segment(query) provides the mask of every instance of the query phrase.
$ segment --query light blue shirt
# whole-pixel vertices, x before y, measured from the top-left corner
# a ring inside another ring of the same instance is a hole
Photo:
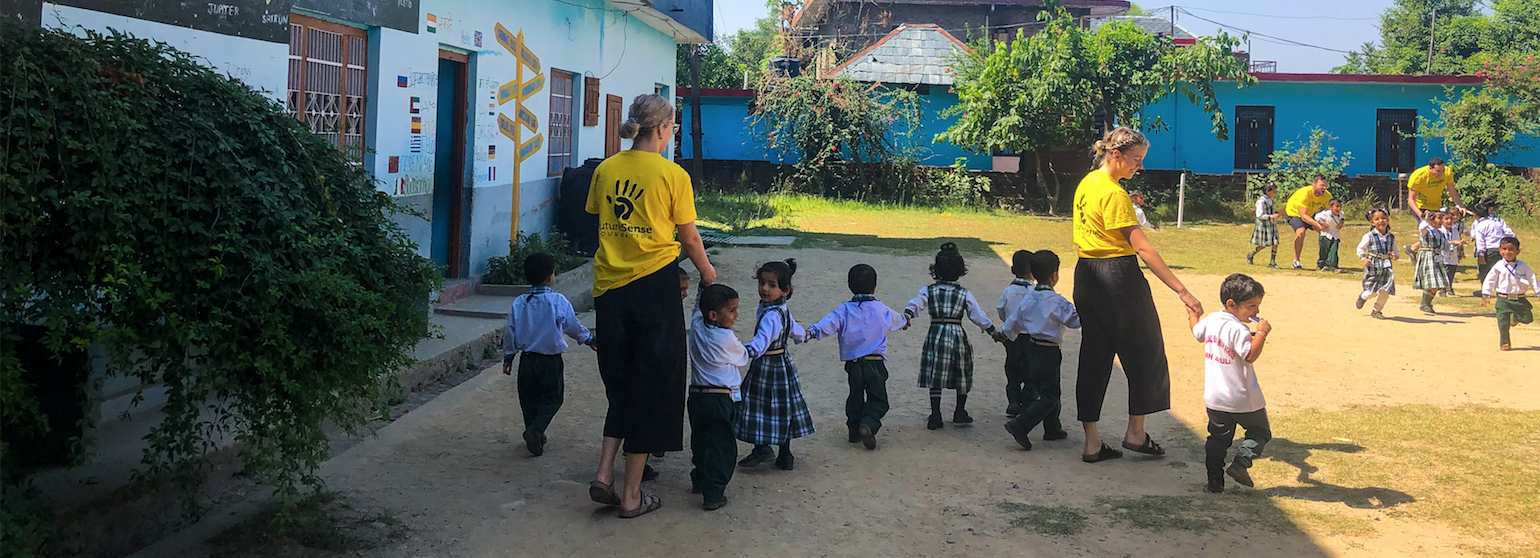
[[[886,356],[887,332],[901,330],[907,322],[904,316],[869,295],[857,295],[853,300],[843,303],[829,314],[806,330],[808,340],[819,339],[837,334],[841,361],[852,361],[868,355]]]
[[[1005,335],[1014,340],[1021,334],[1025,334],[1032,338],[1051,343],[1062,343],[1063,328],[1079,329],[1081,324],[1077,311],[1069,301],[1046,285],[1038,285],[1022,300],[1008,318],[1004,327]]]
[[[1008,319],[1010,313],[1031,290],[1034,286],[1033,281],[1023,278],[1015,278],[1003,291],[997,305],[997,313],[1002,323]]]
[[[759,358],[779,338],[782,332],[782,320],[779,313],[769,309],[778,307],[785,312],[790,325],[789,340],[798,343],[805,341],[806,331],[791,315],[789,310],[782,301],[769,304],[761,302],[756,312],[757,325],[754,336],[746,347],[751,358]]]
[[[739,389],[742,379],[739,369],[750,364],[749,352],[731,329],[720,327],[706,321],[698,306],[693,313],[689,335],[689,353],[691,365],[690,385],[711,386],[730,388],[732,401],[741,401]]]
[[[538,286],[513,300],[504,334],[503,346],[505,361],[509,361],[519,352],[530,352],[548,355],[557,355],[566,352],[568,345],[561,335],[565,334],[582,344],[589,344],[594,339],[590,331],[579,322],[572,306],[565,296],[545,286]]]

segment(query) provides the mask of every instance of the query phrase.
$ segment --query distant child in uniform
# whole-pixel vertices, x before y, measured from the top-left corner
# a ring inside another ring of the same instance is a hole
[[[1032,274],[1040,281],[1030,294],[1013,309],[1003,328],[1003,334],[1027,346],[1030,369],[1028,376],[1030,389],[1024,392],[1035,396],[1023,409],[1021,415],[1007,422],[1004,427],[1025,450],[1033,449],[1027,434],[1040,423],[1044,426],[1043,441],[1063,440],[1069,436],[1060,423],[1061,400],[1060,371],[1062,360],[1061,343],[1064,328],[1080,329],[1080,317],[1073,304],[1053,290],[1059,279],[1059,258],[1052,251],[1042,250],[1032,256]]]
[[[1377,319],[1384,319],[1382,312],[1388,297],[1395,294],[1395,280],[1392,262],[1399,258],[1394,234],[1389,231],[1389,222],[1388,211],[1384,209],[1373,209],[1365,216],[1371,223],[1371,230],[1364,235],[1355,250],[1364,267],[1364,277],[1362,281],[1362,291],[1355,301],[1355,307],[1360,310],[1369,298],[1378,297],[1370,316]]]
[[[888,332],[907,329],[909,320],[874,297],[878,273],[868,264],[857,264],[848,271],[848,285],[853,297],[807,329],[807,341],[838,335],[839,352],[848,376],[849,392],[845,406],[850,443],[861,442],[868,450],[876,448],[875,436],[881,427],[881,420],[890,408],[886,385],[889,374],[885,364]]]
[[[1502,260],[1493,267],[1482,287],[1483,307],[1490,297],[1496,296],[1496,316],[1499,332],[1500,350],[1506,351],[1511,350],[1509,327],[1518,323],[1528,324],[1533,322],[1533,305],[1525,296],[1526,292],[1540,294],[1540,279],[1528,264],[1517,259],[1521,246],[1518,238],[1510,236],[1501,240],[1499,250]]]
[[[1257,317],[1265,293],[1261,283],[1243,274],[1233,274],[1226,278],[1220,288],[1225,310],[1201,318],[1197,312],[1189,310],[1189,321],[1194,337],[1205,344],[1205,405],[1207,409],[1209,436],[1205,445],[1207,481],[1207,493],[1223,493],[1226,474],[1244,486],[1254,486],[1248,470],[1272,437],[1265,407],[1265,400],[1253,365],[1261,355],[1272,326],[1266,321]],[[1238,426],[1245,428],[1245,437],[1230,466],[1225,468],[1224,463]],[[1249,322],[1255,322],[1255,334],[1248,327]]]
[[[740,391],[741,377],[739,370],[750,363],[748,351],[733,332],[739,309],[739,296],[733,289],[723,284],[714,284],[700,289],[688,334],[691,371],[687,406],[691,431],[692,470],[691,474],[692,492],[703,494],[703,509],[710,511],[726,506],[725,489],[734,473],[737,447],[734,430],[737,413],[735,406],[741,399]]]
[[[1495,201],[1488,199],[1481,202],[1475,209],[1479,219],[1471,226],[1471,236],[1474,244],[1473,251],[1478,263],[1478,282],[1484,284],[1490,271],[1501,259],[1499,245],[1502,239],[1516,236],[1514,232],[1502,218],[1497,215]],[[1475,294],[1480,295],[1479,289]]]
[[[1005,391],[1008,404],[1005,414],[1011,418],[1018,416],[1024,402],[1030,402],[1036,396],[1028,396],[1023,400],[1023,391],[1026,387],[1028,370],[1027,357],[1027,343],[1009,339],[1004,342],[1006,353],[1004,368],[1007,383]],[[1034,285],[1031,269],[1032,252],[1025,250],[1019,250],[1013,253],[1011,271],[1015,278],[1003,291],[997,305],[997,314],[1003,324],[1022,299],[1030,292]]]
[[[1323,227],[1319,236],[1319,251],[1316,266],[1317,271],[1326,271],[1339,272],[1339,250],[1344,219],[1341,210],[1342,205],[1340,199],[1332,199],[1329,203],[1328,208],[1317,213],[1313,218]]]
[[[1443,264],[1443,251],[1450,241],[1442,226],[1444,212],[1439,210],[1425,211],[1425,220],[1420,227],[1419,241],[1414,247],[1416,258],[1413,288],[1424,291],[1419,308],[1425,315],[1435,315],[1432,303],[1436,295],[1450,286],[1447,272]]]
[[[776,466],[783,470],[793,470],[794,458],[789,446],[791,439],[813,434],[814,427],[808,406],[802,392],[796,366],[787,351],[791,341],[805,341],[806,331],[792,317],[786,304],[793,291],[792,278],[796,268],[795,260],[789,259],[784,262],[768,262],[759,267],[756,273],[760,303],[756,313],[755,334],[747,348],[752,361],[744,379],[735,432],[738,439],[755,445],[753,451],[739,462],[738,466],[751,467],[775,457]],[[779,443],[780,449],[778,456],[770,447]]]
[[[1453,297],[1457,295],[1453,287],[1459,262],[1463,257],[1466,229],[1462,221],[1464,213],[1457,208],[1444,208],[1444,233],[1450,240],[1443,253],[1443,261],[1450,286],[1443,291],[1442,296]]]
[[[1276,258],[1278,249],[1279,237],[1276,219],[1281,218],[1282,214],[1276,211],[1274,201],[1277,191],[1277,185],[1270,183],[1264,186],[1262,194],[1256,202],[1254,231],[1250,242],[1254,247],[1253,251],[1247,255],[1248,264],[1255,265],[1254,261],[1255,255],[1265,248],[1271,248],[1270,260],[1268,267],[1277,269]]]
[[[1128,193],[1133,206],[1137,221],[1141,227],[1148,229],[1159,229],[1159,227],[1152,224],[1147,218],[1143,206],[1145,202],[1145,198],[1140,190],[1133,190]]]
[[[968,272],[964,260],[954,243],[948,242],[942,245],[930,270],[936,282],[920,289],[916,297],[907,304],[903,314],[911,320],[920,312],[929,310],[931,323],[922,352],[917,386],[930,389],[931,414],[927,423],[927,429],[936,430],[943,426],[940,409],[942,389],[956,390],[957,402],[953,417],[954,424],[970,424],[974,421],[966,411],[967,394],[971,389],[973,374],[973,349],[961,324],[965,317],[980,327],[996,341],[1004,340],[971,293],[956,281]]]
[[[543,455],[547,441],[545,432],[563,403],[564,381],[564,365],[562,355],[568,347],[562,335],[570,336],[579,343],[593,348],[594,335],[578,321],[572,306],[566,297],[551,288],[555,274],[555,260],[550,254],[536,253],[527,257],[524,262],[525,279],[533,286],[528,292],[515,298],[511,305],[503,339],[504,360],[503,373],[511,376],[515,356],[521,354],[517,379],[517,392],[525,426],[522,436],[530,453],[536,456]]]

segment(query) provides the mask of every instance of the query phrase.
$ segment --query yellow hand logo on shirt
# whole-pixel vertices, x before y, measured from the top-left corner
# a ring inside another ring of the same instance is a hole
[[[612,208],[616,217],[622,220],[628,220],[635,210],[635,204],[632,200],[645,192],[636,184],[632,184],[628,180],[623,183],[617,180],[613,196],[607,195],[606,202],[613,204]]]

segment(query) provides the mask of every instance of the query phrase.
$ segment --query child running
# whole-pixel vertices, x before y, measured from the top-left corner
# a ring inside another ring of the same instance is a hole
[[[1419,241],[1413,248],[1416,252],[1416,258],[1413,288],[1423,291],[1419,310],[1426,315],[1436,315],[1432,305],[1434,297],[1443,290],[1449,288],[1449,284],[1447,272],[1443,265],[1443,250],[1450,242],[1442,227],[1444,213],[1440,210],[1424,211],[1425,220],[1420,229]]]
[[[1492,269],[1482,287],[1483,307],[1490,297],[1496,296],[1496,317],[1499,331],[1500,351],[1511,351],[1510,327],[1518,323],[1528,324],[1533,322],[1533,306],[1525,297],[1526,292],[1540,293],[1540,278],[1528,264],[1517,259],[1522,247],[1518,238],[1510,236],[1501,240],[1499,250],[1502,260]]]
[[[1378,296],[1370,316],[1377,319],[1385,319],[1382,311],[1389,296],[1395,295],[1394,273],[1392,262],[1399,258],[1394,234],[1389,231],[1389,219],[1387,209],[1373,209],[1366,216],[1372,227],[1362,238],[1356,249],[1356,253],[1364,267],[1363,290],[1355,302],[1355,308],[1361,309],[1369,298]]]
[[[1443,231],[1450,242],[1443,252],[1443,261],[1450,286],[1440,294],[1446,297],[1455,297],[1456,293],[1453,287],[1459,262],[1463,257],[1466,229],[1462,221],[1464,214],[1459,208],[1445,207],[1444,226]]]
[[[1266,321],[1257,317],[1265,292],[1261,283],[1243,274],[1232,274],[1223,281],[1220,294],[1226,310],[1203,317],[1189,309],[1189,321],[1194,337],[1205,344],[1205,405],[1207,409],[1209,436],[1205,445],[1207,481],[1206,492],[1223,493],[1226,474],[1244,486],[1254,487],[1248,470],[1272,437],[1265,407],[1265,400],[1253,365],[1261,355],[1272,326]],[[1228,468],[1224,467],[1225,457],[1233,442],[1237,426],[1245,428],[1245,438]],[[1248,329],[1247,322],[1256,322],[1255,334]]]
[[[1040,281],[1032,292],[1019,303],[1003,326],[1003,334],[1028,347],[1029,389],[1025,393],[1035,396],[1022,411],[1021,415],[1006,423],[1005,428],[1022,448],[1032,450],[1028,434],[1040,423],[1044,426],[1043,441],[1061,440],[1068,437],[1060,421],[1061,398],[1060,377],[1062,332],[1064,328],[1080,329],[1080,318],[1073,304],[1053,290],[1059,279],[1059,258],[1052,251],[1042,250],[1032,256],[1032,273]]]
[[[859,264],[849,269],[847,282],[853,297],[807,329],[807,341],[838,334],[839,352],[848,376],[849,392],[845,405],[850,442],[862,442],[868,451],[876,448],[875,436],[881,427],[881,421],[889,409],[886,381],[889,375],[885,365],[888,332],[907,329],[909,320],[875,298],[877,272],[868,264]]]
[[[1321,226],[1319,241],[1318,259],[1316,263],[1316,271],[1340,272],[1339,265],[1339,251],[1344,220],[1341,210],[1342,204],[1339,199],[1332,199],[1329,203],[1328,208],[1317,213],[1314,218]]]
[[[1277,192],[1277,185],[1269,183],[1264,186],[1263,195],[1258,198],[1256,205],[1254,230],[1251,243],[1254,247],[1253,251],[1247,255],[1248,264],[1255,265],[1254,261],[1255,255],[1265,248],[1271,248],[1270,260],[1268,267],[1277,269],[1276,258],[1279,240],[1278,229],[1275,220],[1283,216],[1275,210],[1274,199]]]
[[[1019,415],[1023,401],[1029,402],[1036,397],[1031,395],[1023,399],[1023,391],[1026,387],[1029,366],[1027,362],[1027,341],[1008,340],[1004,342],[1006,353],[1004,368],[1007,383],[1005,391],[1008,404],[1006,411],[1007,417],[1013,418]],[[1031,269],[1032,252],[1025,250],[1019,250],[1013,253],[1011,271],[1015,278],[1003,291],[997,305],[997,313],[1003,324],[1019,303],[1032,289],[1034,284]]]
[[[1477,205],[1475,210],[1479,218],[1471,227],[1471,236],[1474,244],[1473,249],[1478,265],[1478,283],[1484,284],[1491,270],[1501,259],[1499,248],[1502,239],[1517,236],[1502,218],[1497,215],[1495,201],[1488,199]],[[1474,294],[1480,296],[1479,288]]]
[[[970,424],[974,421],[966,411],[966,402],[973,378],[973,349],[961,324],[965,316],[997,341],[1004,340],[971,293],[956,281],[967,273],[967,266],[955,243],[947,242],[942,245],[930,270],[936,283],[920,289],[916,297],[907,304],[904,312],[906,319],[912,320],[919,312],[929,310],[931,323],[922,352],[918,387],[930,389],[931,414],[927,423],[927,429],[935,430],[943,427],[940,408],[942,389],[956,390],[956,406],[953,417],[954,424]]]
[[[741,378],[739,370],[750,363],[748,351],[732,331],[740,310],[738,293],[727,285],[715,284],[700,289],[688,334],[691,370],[687,406],[691,431],[692,469],[691,473],[692,491],[703,495],[703,510],[712,511],[727,505],[725,490],[733,475],[737,449],[734,430],[736,414],[735,405],[741,398],[740,390]]]
[[[511,375],[515,356],[520,354],[517,382],[518,398],[525,426],[522,436],[530,453],[535,456],[543,455],[547,441],[546,430],[563,404],[564,366],[562,355],[568,347],[563,334],[593,349],[594,336],[578,320],[572,306],[565,296],[553,290],[555,263],[554,256],[537,252],[524,260],[525,279],[533,286],[526,294],[516,297],[511,305],[503,340],[504,359],[503,374]]]
[[[808,407],[802,392],[795,364],[787,352],[788,340],[805,341],[805,330],[791,316],[785,302],[793,293],[792,277],[796,269],[795,260],[789,259],[784,262],[769,262],[760,266],[756,273],[760,302],[756,315],[755,335],[746,349],[753,360],[744,379],[735,432],[737,439],[756,445],[751,453],[737,463],[743,467],[751,467],[775,457],[775,465],[782,470],[793,470],[794,457],[790,450],[790,440],[814,433],[814,427]],[[780,444],[778,456],[771,448],[771,444]]]

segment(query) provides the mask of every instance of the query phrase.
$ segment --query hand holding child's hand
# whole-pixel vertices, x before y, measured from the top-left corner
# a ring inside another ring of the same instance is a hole
[[[907,330],[910,328],[911,324],[912,323],[910,319],[906,317],[904,325],[901,329],[903,330]]]
[[[1201,319],[1201,313],[1195,308],[1188,306],[1186,310],[1189,317],[1195,319]]]

